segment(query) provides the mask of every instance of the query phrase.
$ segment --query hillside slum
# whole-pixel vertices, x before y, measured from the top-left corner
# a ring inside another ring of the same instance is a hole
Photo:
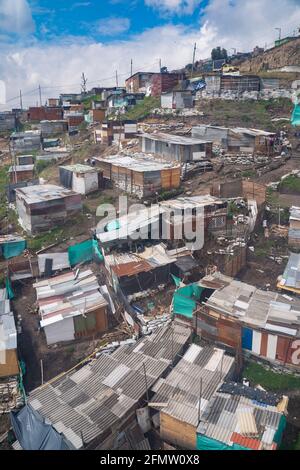
[[[207,450],[274,450],[295,445],[300,429],[299,398],[296,391],[300,386],[300,142],[290,99],[299,92],[300,80],[283,81],[242,73],[231,74],[222,69],[191,78],[184,72],[137,72],[126,80],[124,87],[97,88],[80,94],[64,94],[48,100],[47,105],[12,111],[2,116],[0,144],[0,275],[0,448],[19,450],[99,449],[130,450],[172,449]],[[151,109],[133,118],[149,101]]]

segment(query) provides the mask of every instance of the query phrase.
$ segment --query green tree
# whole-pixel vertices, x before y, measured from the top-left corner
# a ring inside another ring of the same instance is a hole
[[[212,49],[211,56],[212,60],[226,59],[228,58],[228,54],[226,49],[219,46],[217,47]]]

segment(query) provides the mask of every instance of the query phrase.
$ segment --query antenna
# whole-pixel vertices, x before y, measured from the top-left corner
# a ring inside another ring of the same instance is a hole
[[[277,30],[279,32],[279,36],[278,39],[281,40],[281,36],[282,28],[278,28],[280,27],[274,29]]]
[[[87,83],[88,81],[86,77],[85,76],[84,72],[83,71],[81,78],[81,89],[83,94],[86,94],[87,90]]]

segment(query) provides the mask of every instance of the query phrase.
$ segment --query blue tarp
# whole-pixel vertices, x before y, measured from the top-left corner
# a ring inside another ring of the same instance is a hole
[[[23,241],[11,242],[5,243],[1,245],[3,256],[6,259],[8,259],[21,255],[26,248],[26,242],[24,239]]]
[[[253,334],[253,330],[252,330],[248,328],[242,328],[242,347],[243,349],[252,350],[252,344]]]
[[[23,450],[72,450],[71,444],[64,439],[50,424],[46,424],[40,414],[29,405],[25,405],[21,410],[16,411],[12,411],[10,415],[13,431]]]

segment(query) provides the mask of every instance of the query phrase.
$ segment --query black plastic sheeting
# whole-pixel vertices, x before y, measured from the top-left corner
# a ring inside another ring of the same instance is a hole
[[[23,450],[73,450],[73,446],[62,437],[50,424],[46,424],[40,414],[29,405],[25,405],[20,411],[12,411],[10,415],[13,431]]]
[[[125,276],[119,277],[119,285],[122,290],[126,295],[130,295],[135,293],[144,291],[148,289],[152,289],[156,288],[159,284],[166,284],[170,282],[170,264],[162,266],[156,268],[151,271],[138,273],[138,274],[130,276]]]
[[[60,182],[65,188],[72,189],[73,177],[73,172],[64,168],[59,168]]]
[[[218,391],[223,393],[227,393],[231,395],[236,395],[243,396],[254,401],[264,404],[272,406],[277,406],[280,401],[282,397],[274,393],[264,391],[244,385],[232,382],[222,384]]]

